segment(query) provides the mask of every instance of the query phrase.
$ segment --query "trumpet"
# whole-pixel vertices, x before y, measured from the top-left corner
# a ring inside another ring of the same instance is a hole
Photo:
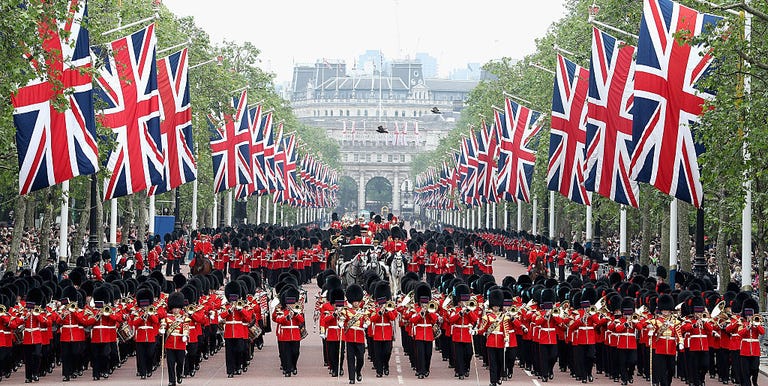
[[[466,307],[467,311],[472,312],[476,310],[478,306],[478,303],[476,298],[474,296],[467,301],[467,303]]]
[[[245,302],[242,300],[237,300],[235,303],[235,309],[238,310],[242,310],[245,306]]]
[[[71,312],[69,313],[77,312],[78,310],[78,308],[77,303],[73,302],[69,302],[67,306],[67,311]]]
[[[38,305],[33,308],[32,313],[35,316],[40,315],[43,311],[42,307]]]
[[[395,310],[396,306],[394,302],[395,301],[390,300],[385,303],[383,308],[388,312]]]
[[[426,307],[426,312],[433,313],[437,312],[438,310],[438,305],[436,301],[433,300],[429,302]]]
[[[5,315],[7,312],[7,307],[4,305],[0,304],[0,315]]]
[[[760,314],[755,314],[752,318],[752,323],[756,325],[762,325],[763,323],[763,319]]]
[[[190,304],[185,307],[185,311],[190,315],[194,314],[195,313],[203,308],[203,306],[201,306],[193,304]]]
[[[154,315],[157,313],[157,309],[155,306],[151,305],[147,307],[146,312],[149,315]]]
[[[303,313],[303,303],[298,302],[289,306],[289,310],[294,313],[297,314]]]
[[[100,314],[100,315],[105,316],[109,316],[111,315],[113,311],[111,306],[107,305],[106,305],[101,309]]]

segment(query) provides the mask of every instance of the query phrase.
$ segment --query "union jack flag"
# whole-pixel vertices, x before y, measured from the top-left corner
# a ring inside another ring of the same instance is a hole
[[[280,177],[277,180],[281,183],[278,188],[278,193],[275,199],[279,202],[286,204],[292,203],[297,199],[301,197],[296,180],[297,159],[295,134],[291,134],[280,141],[280,147],[275,156],[275,174]]]
[[[250,157],[251,183],[242,185],[237,185],[235,195],[235,199],[243,199],[257,192],[257,182],[263,175],[263,170],[260,170],[259,158],[263,159],[263,136],[261,132],[261,126],[262,106],[258,105],[248,110],[248,114],[249,130],[251,134],[250,151]]]
[[[587,190],[595,192],[616,202],[638,208],[638,194],[639,190],[637,182],[630,177],[630,167],[631,151],[634,147],[632,140],[632,114],[634,82],[634,64],[633,57],[635,48],[593,27],[593,35],[588,99],[587,132],[587,176],[585,184]]]
[[[479,170],[477,154],[477,140],[476,135],[472,129],[469,137],[464,139],[464,145],[462,150],[464,151],[464,159],[466,167],[466,172],[460,182],[461,188],[461,193],[466,205],[473,205],[476,203],[477,181],[478,170]]]
[[[589,81],[588,71],[558,54],[557,59],[557,68],[554,85],[551,123],[549,156],[547,180],[549,190],[558,191],[564,196],[577,203],[590,205],[590,200],[584,184],[585,156],[585,143],[586,139],[585,124],[587,109],[586,100]]]
[[[535,149],[529,147],[533,138],[540,132],[541,126],[538,122],[541,113],[520,105],[505,97],[505,113],[495,111],[496,126],[500,128],[500,153],[498,161],[498,182],[496,188],[498,194],[503,196],[507,201],[523,200],[530,203],[530,190],[536,157]]]
[[[481,202],[497,202],[496,187],[496,169],[497,163],[496,158],[498,137],[494,125],[488,125],[483,121],[480,130],[477,135],[478,137],[477,142],[478,146],[477,151],[478,166],[477,183],[477,194]]]
[[[109,53],[99,47],[92,47],[93,55],[104,59],[104,65],[99,71],[97,94],[106,105],[99,117],[104,126],[112,130],[116,138],[115,148],[110,155],[107,166],[112,175],[105,183],[104,195],[106,200],[136,193],[163,182],[164,158],[161,139],[159,97],[155,56],[156,45],[155,24],[150,25],[126,37],[110,42]]]
[[[51,55],[49,62],[45,64],[45,75],[31,81],[11,96],[14,112],[19,165],[19,191],[22,195],[69,180],[75,176],[93,174],[98,170],[98,145],[96,139],[91,75],[88,71],[92,66],[90,54],[88,49],[89,39],[88,31],[80,25],[83,18],[87,18],[87,1],[70,0],[66,19],[54,22],[42,22],[38,28],[43,41],[43,49]],[[67,100],[68,108],[63,111],[56,110],[53,101],[62,96]],[[42,66],[39,60],[31,60],[32,65],[40,70]],[[55,79],[58,85],[51,83]],[[64,96],[65,91],[72,92]]]
[[[227,113],[217,122],[211,121],[211,138],[210,143],[214,174],[214,194],[233,188],[239,184],[247,184],[251,183],[250,154],[251,134],[249,130],[247,107],[247,90],[243,90],[239,97],[232,98],[232,107],[234,115]]]
[[[719,21],[719,17],[702,13],[669,0],[645,0],[637,50],[633,120],[633,138],[636,144],[631,162],[632,179],[650,184],[667,194],[700,207],[703,196],[697,156],[703,150],[695,144],[690,127],[698,122],[703,110],[703,104],[714,96],[706,91],[697,89],[696,83],[706,75],[713,60],[708,48],[703,46],[693,46],[677,41],[675,34],[682,33],[692,36],[700,35]]]
[[[149,190],[149,195],[161,194],[196,179],[197,170],[195,158],[192,131],[192,118],[189,91],[188,68],[188,48],[157,61],[158,71],[158,85],[161,108],[161,121],[160,125],[165,161],[164,176],[162,184],[152,186]]]
[[[269,179],[269,194],[274,193],[283,186],[282,175],[277,172],[276,163],[279,151],[278,147],[281,143],[283,134],[283,124],[282,122],[278,124],[278,131],[276,136],[270,135],[265,135],[267,142],[265,149],[265,155],[266,167]],[[272,133],[271,115],[268,128],[269,128],[268,132]]]

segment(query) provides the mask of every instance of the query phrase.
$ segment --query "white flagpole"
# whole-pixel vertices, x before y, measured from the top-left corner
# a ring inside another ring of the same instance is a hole
[[[504,216],[504,230],[509,230],[508,222],[509,218],[508,209],[509,211],[509,204],[510,203],[506,202],[504,204],[504,212],[503,210]]]
[[[554,191],[550,191],[549,214],[549,235],[550,239],[553,238],[555,225],[555,211],[554,213],[555,205],[555,193]]]
[[[477,228],[483,227],[482,226],[482,207],[483,206],[479,205],[477,207]]]
[[[517,204],[517,230],[519,233],[522,229],[522,201],[518,199]],[[534,205],[533,224],[537,223],[536,222],[536,215],[535,208],[536,200],[534,197]],[[533,227],[535,228],[535,224]],[[534,233],[535,235],[535,230]]]
[[[59,241],[59,260],[68,260],[68,225],[69,203],[69,181],[62,181],[61,188],[62,188],[61,203],[60,226]]]
[[[233,194],[232,190],[229,190],[227,194],[227,199],[225,209],[225,223],[228,227],[232,225],[232,216],[233,198]]]
[[[198,181],[196,177],[193,181],[192,204],[192,215],[191,217],[192,229],[198,229],[198,216],[197,211],[198,207],[197,203],[198,199]]]
[[[620,212],[620,244],[619,253],[620,257],[627,257],[627,213],[625,205],[621,205]]]
[[[277,204],[273,196],[273,224],[277,224]]]
[[[670,285],[674,284],[673,280],[675,271],[676,273],[678,262],[678,257],[677,253],[678,245],[678,203],[676,198],[672,198],[670,205],[670,215],[669,254],[669,271]]]
[[[496,202],[493,202],[492,205],[492,228],[496,229],[496,223],[497,217],[496,208],[497,210]]]
[[[213,205],[212,224],[212,228],[216,228],[218,225],[218,202],[217,195],[219,194],[214,193],[213,198]]]
[[[284,207],[282,204],[280,207],[280,213],[281,225],[284,224]]]
[[[147,220],[148,224],[148,231],[149,235],[154,235],[155,231],[155,214],[156,210],[155,205],[155,195],[152,195],[149,197],[148,212]]]
[[[491,204],[490,206],[487,202],[485,205],[485,227],[486,229],[490,228],[490,216]]]
[[[591,243],[593,237],[592,218],[592,206],[587,204],[586,209],[586,237],[585,242],[589,242]],[[592,194],[588,193],[587,192],[588,196]]]
[[[257,225],[261,224],[261,220],[262,204],[262,197],[260,194],[257,199]]]
[[[532,212],[532,225],[531,234],[533,235],[537,235],[538,211],[538,200],[535,196],[533,199]],[[521,226],[521,222],[520,220],[518,227],[518,231],[522,230]]]
[[[751,285],[752,275],[752,203],[751,180],[747,179],[747,175],[745,173],[744,191],[745,189],[745,204],[742,213],[742,245],[741,249],[742,257],[742,286]],[[748,12],[744,12],[744,40],[751,43],[751,30],[752,14]],[[751,95],[751,76],[745,75],[743,80],[744,94]],[[750,155],[747,149],[745,141],[743,148],[743,157],[745,161],[750,159]],[[744,128],[745,137],[748,133],[748,129]],[[748,5],[749,0],[745,1]]]
[[[270,221],[269,212],[270,214],[269,196],[266,196],[265,210],[265,220],[263,220],[267,223],[271,222]]]
[[[110,220],[110,237],[109,241],[112,247],[116,247],[117,239],[117,229],[118,205],[117,200],[118,199],[114,198],[110,200],[111,209]]]

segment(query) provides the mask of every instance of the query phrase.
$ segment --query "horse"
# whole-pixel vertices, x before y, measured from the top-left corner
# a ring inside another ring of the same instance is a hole
[[[206,275],[212,272],[213,267],[211,261],[202,253],[197,252],[195,255],[194,265],[190,265],[190,272],[193,276],[202,275]]]
[[[391,256],[388,266],[388,273],[391,291],[394,293],[400,292],[401,281],[405,274],[405,258],[400,252],[396,252],[394,256]]]
[[[538,276],[543,274],[546,279],[547,275],[547,271],[545,263],[543,258],[539,257],[536,261],[533,266],[530,270],[529,275],[533,281]]]
[[[352,284],[359,284],[358,281],[362,278],[362,274],[365,270],[367,255],[363,252],[361,252],[348,261],[342,262],[338,270],[339,275],[342,279],[343,285],[346,287]]]

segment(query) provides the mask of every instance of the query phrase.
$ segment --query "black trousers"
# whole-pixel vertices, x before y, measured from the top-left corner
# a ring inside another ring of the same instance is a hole
[[[109,358],[111,350],[111,343],[91,343],[91,357],[92,373],[93,377],[99,377],[108,372],[109,366]]]
[[[225,356],[226,368],[227,374],[234,374],[239,368],[240,358],[243,354],[243,350],[242,345],[243,340],[239,338],[226,338],[225,341]]]
[[[361,374],[362,369],[364,364],[364,359],[365,345],[362,343],[357,343],[347,342],[346,344],[347,350],[346,354],[347,358],[347,365],[348,377],[350,380],[354,380],[356,374]]]
[[[687,370],[686,368],[687,379],[690,385],[694,386],[703,385],[706,372],[708,371],[709,351],[689,351],[687,353]]]
[[[631,378],[631,374],[633,374],[634,367],[637,361],[637,349],[617,349],[617,362],[619,369],[621,380],[628,382]]]
[[[729,349],[725,348],[717,349],[716,356],[716,363],[717,367],[718,377],[720,381],[729,380],[730,378],[730,364]]]
[[[170,276],[175,273],[174,269],[173,268],[174,262],[177,260],[167,260],[165,266],[165,276]]]
[[[328,341],[326,342],[328,354],[328,359],[330,367],[332,374],[337,374],[341,373],[344,361],[344,343],[337,341]]]
[[[284,341],[278,343],[281,359],[281,363],[283,367],[283,372],[291,372],[297,370],[296,365],[299,357],[300,351],[300,341]]]
[[[184,376],[189,375],[195,370],[195,366],[198,362],[197,358],[199,357],[198,343],[187,343],[186,358],[184,369]]]
[[[572,346],[573,352],[574,371],[576,375],[577,379],[586,379],[592,372],[592,368],[594,361],[596,351],[594,343],[591,345],[578,345]]]
[[[4,376],[4,374],[11,372],[13,364],[12,355],[13,352],[12,347],[0,347],[0,376]]]
[[[392,340],[383,340],[379,341],[375,340],[373,342],[374,360],[374,364],[377,374],[382,374],[385,369],[388,369],[392,351]]]
[[[472,356],[473,350],[472,343],[453,342],[453,350],[455,357],[455,372],[461,375],[467,375],[470,369],[470,361],[472,360]]]
[[[740,384],[743,386],[757,386],[757,380],[759,372],[759,356],[740,356],[738,361],[740,376]]]
[[[494,348],[488,347],[486,351],[487,353],[489,369],[490,381],[491,384],[495,384],[499,382],[502,376],[502,370],[504,366],[503,358],[504,352],[504,348]]]
[[[670,386],[674,375],[675,365],[675,355],[668,355],[654,354],[653,359],[653,383],[662,386]]]
[[[169,384],[176,384],[180,380],[183,373],[183,370],[185,358],[185,350],[178,350],[166,349],[166,361],[168,368]]]
[[[553,368],[555,363],[557,359],[557,344],[539,344],[539,354],[540,362],[541,376],[547,376],[553,374]]]
[[[25,378],[29,380],[36,376],[39,376],[39,370],[42,354],[42,344],[23,344],[23,352],[25,367]]]
[[[504,356],[504,362],[505,360],[504,367],[503,376],[510,376],[513,374],[514,364],[517,352],[517,347],[507,347]]]
[[[414,341],[416,360],[417,374],[426,375],[430,371],[433,346],[433,341],[416,340]]]
[[[68,376],[72,376],[78,365],[82,356],[85,342],[60,342],[62,369],[62,376],[66,377]],[[0,361],[4,361],[4,358],[0,357]]]
[[[730,356],[731,371],[730,372],[732,377],[735,381],[734,384],[741,384],[740,358],[740,350],[729,350]]]
[[[151,371],[154,361],[154,357],[156,350],[156,342],[141,342],[136,344],[136,352],[137,370],[140,376],[144,375],[144,376],[148,375]]]

